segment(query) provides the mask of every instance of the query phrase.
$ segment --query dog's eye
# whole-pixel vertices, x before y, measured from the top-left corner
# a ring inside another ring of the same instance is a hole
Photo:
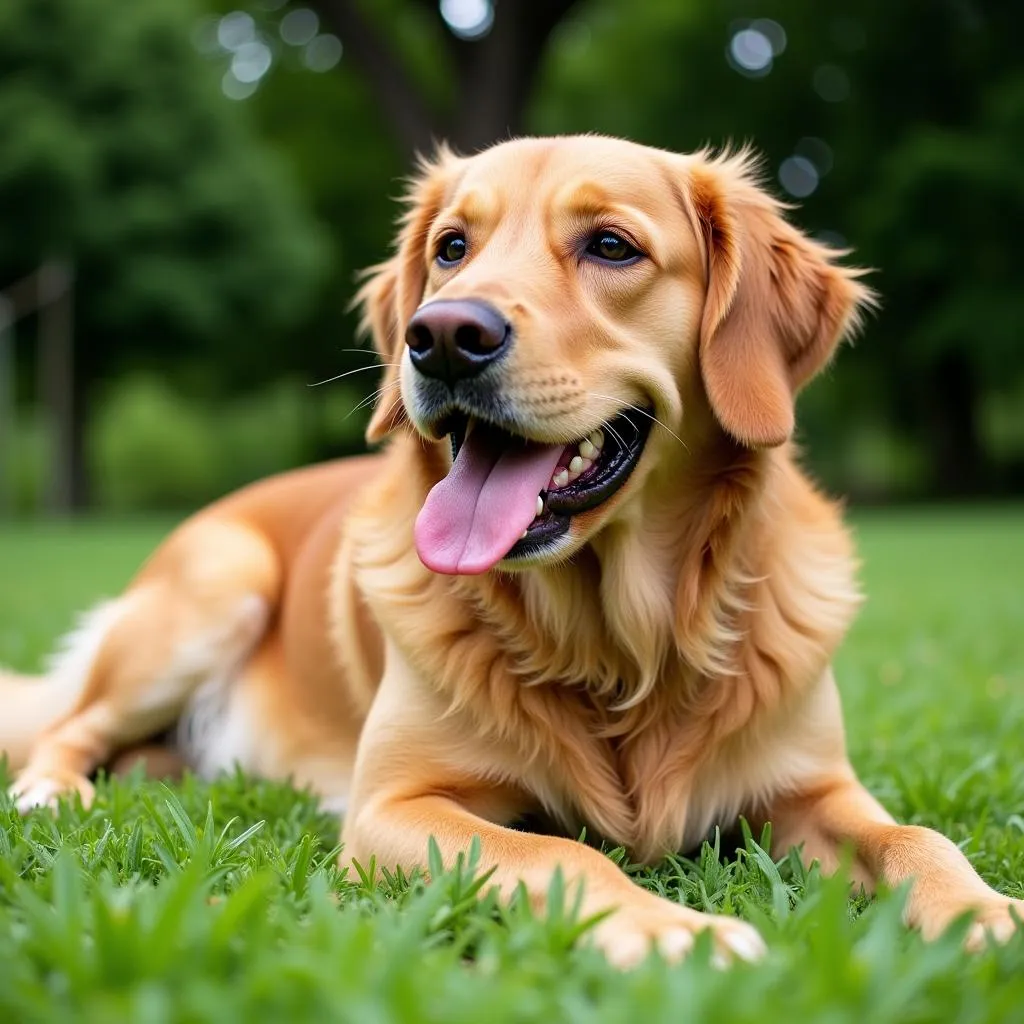
[[[458,233],[450,233],[442,238],[438,246],[437,259],[443,265],[451,265],[457,263],[463,259],[467,247],[465,237]]]
[[[608,231],[601,231],[592,236],[585,253],[603,261],[617,263],[628,263],[638,258],[641,254],[633,245],[615,233]]]

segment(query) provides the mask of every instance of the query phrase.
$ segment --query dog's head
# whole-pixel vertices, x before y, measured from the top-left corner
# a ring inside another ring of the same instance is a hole
[[[468,574],[540,564],[566,557],[604,528],[674,447],[692,453],[726,438],[749,449],[781,445],[793,433],[795,394],[824,365],[871,297],[855,271],[835,264],[835,253],[808,239],[782,218],[780,205],[757,186],[747,157],[680,156],[613,139],[578,137],[508,141],[468,159],[444,152],[422,168],[411,189],[395,257],[373,271],[361,294],[365,316],[387,368],[384,388],[367,434],[376,441],[407,420],[427,440],[451,439],[451,467],[428,496],[416,524],[416,542],[422,560],[435,571]]]

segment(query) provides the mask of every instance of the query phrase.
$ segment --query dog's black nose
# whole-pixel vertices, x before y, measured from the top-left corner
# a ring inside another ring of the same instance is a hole
[[[406,342],[410,349],[412,362],[419,372],[453,385],[458,381],[478,374],[509,350],[512,334],[511,326],[494,308],[484,302],[473,300],[438,300],[421,307],[411,319],[406,332]]]

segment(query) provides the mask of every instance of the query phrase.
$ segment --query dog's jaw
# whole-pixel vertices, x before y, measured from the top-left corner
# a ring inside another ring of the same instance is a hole
[[[638,410],[629,409],[569,443],[544,444],[513,430],[456,414],[448,416],[444,426],[451,438],[453,457],[450,469],[432,488],[415,523],[415,542],[421,559],[432,571],[456,575],[475,575],[501,565],[504,570],[523,567],[520,563],[545,564],[564,556],[575,517],[598,510],[625,486],[644,453],[652,418]]]

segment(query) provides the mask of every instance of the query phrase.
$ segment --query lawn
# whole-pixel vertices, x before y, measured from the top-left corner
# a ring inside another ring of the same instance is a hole
[[[429,887],[377,869],[373,876],[341,877],[334,867],[337,822],[289,788],[231,776],[210,786],[190,781],[172,791],[136,778],[104,785],[91,812],[72,806],[20,820],[0,795],[0,1021],[211,1022],[256,1021],[607,1022],[891,1022],[1024,1020],[1024,938],[972,959],[959,953],[956,933],[929,947],[899,925],[900,894],[851,902],[841,880],[824,881],[790,861],[775,866],[751,836],[741,851],[705,849],[692,860],[677,858],[636,876],[641,883],[689,904],[749,918],[761,928],[772,949],[765,964],[722,972],[709,968],[705,946],[681,968],[652,960],[628,976],[611,972],[595,952],[572,944],[579,928],[557,902],[546,920],[476,899],[468,872],[454,872]],[[1014,510],[871,513],[856,518],[869,600],[838,663],[853,761],[873,790],[904,820],[935,826],[955,838],[988,882],[1024,897],[1024,511]],[[0,661],[30,669],[78,606],[116,592],[167,524],[0,527]]]

